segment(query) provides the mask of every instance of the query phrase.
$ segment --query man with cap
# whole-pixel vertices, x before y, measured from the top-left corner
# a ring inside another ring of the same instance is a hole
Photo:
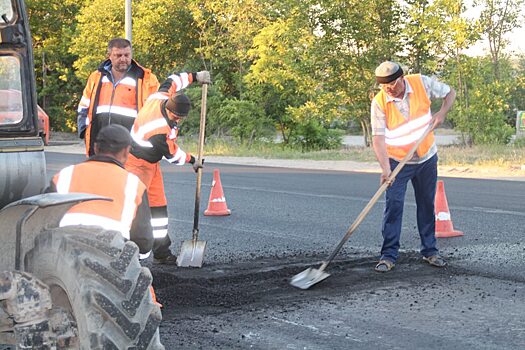
[[[94,144],[95,155],[80,164],[69,166],[63,169],[52,178],[50,186],[45,192],[56,192],[65,194],[75,192],[86,193],[111,198],[112,201],[99,200],[87,201],[74,206],[65,214],[60,223],[60,227],[74,225],[100,226],[108,230],[115,230],[121,232],[124,238],[129,239],[136,243],[142,258],[148,257],[153,246],[153,236],[151,224],[151,217],[145,185],[134,175],[125,170],[124,165],[128,157],[131,146],[131,136],[125,127],[116,124],[112,124],[101,129]]]
[[[455,90],[433,78],[418,74],[405,76],[402,67],[396,62],[387,61],[380,64],[375,71],[376,80],[380,87],[380,91],[373,99],[371,106],[371,121],[374,151],[382,171],[380,179],[381,184],[388,180],[390,174],[429,127],[433,129],[442,124],[456,97]],[[379,272],[387,272],[393,268],[398,257],[405,194],[408,181],[411,181],[415,195],[417,210],[417,224],[421,241],[421,252],[424,261],[433,266],[440,267],[446,266],[446,261],[440,256],[435,237],[435,225],[434,202],[437,178],[437,148],[431,131],[422,142],[412,157],[389,185],[386,192],[386,201],[382,226],[383,243],[380,260],[374,269]],[[444,99],[438,112],[432,114],[430,106],[433,99]]]
[[[133,142],[130,156],[126,164],[126,169],[138,176],[147,187],[149,201],[151,212],[154,239],[153,254],[155,263],[176,263],[176,257],[171,252],[170,248],[171,242],[168,232],[168,218],[167,201],[164,189],[162,173],[159,162],[163,158],[172,164],[181,165],[188,163],[192,164],[195,171],[201,166],[190,153],[186,153],[177,145],[178,125],[188,114],[191,106],[190,100],[185,94],[170,94],[169,88],[171,84],[164,82],[158,92],[150,96],[144,106],[139,113],[131,130]]]

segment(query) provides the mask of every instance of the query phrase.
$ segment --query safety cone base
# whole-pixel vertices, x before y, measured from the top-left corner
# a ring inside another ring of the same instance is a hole
[[[231,210],[229,209],[225,209],[221,210],[216,210],[210,211],[212,210],[206,210],[204,211],[204,215],[209,216],[226,216],[231,214]]]
[[[458,237],[463,235],[465,234],[461,231],[451,230],[453,231],[449,231],[441,232],[436,231],[435,236],[438,238]]]

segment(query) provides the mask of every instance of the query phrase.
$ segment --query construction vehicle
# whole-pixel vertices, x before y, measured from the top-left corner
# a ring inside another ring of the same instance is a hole
[[[110,200],[87,194],[64,195],[53,193],[43,194],[47,179],[43,139],[39,136],[33,56],[27,15],[23,0],[0,0],[0,89],[17,91],[1,104],[8,107],[0,110],[0,217],[1,238],[0,259],[0,326],[0,349],[162,349],[158,327],[162,318],[159,306],[153,301],[150,289],[152,278],[149,269],[141,266],[138,259],[138,248],[132,241],[125,241],[121,234],[93,226],[77,226],[59,227],[60,218],[73,205],[86,200]]]

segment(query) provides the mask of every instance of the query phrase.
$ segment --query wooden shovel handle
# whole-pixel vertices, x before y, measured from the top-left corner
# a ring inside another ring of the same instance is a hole
[[[199,134],[198,157],[196,160],[201,167],[202,165],[203,151],[205,136],[206,114],[206,108],[207,96],[208,84],[203,84],[202,87],[201,105],[200,122]],[[193,230],[193,240],[196,241],[198,237],[198,227],[200,207],[201,185],[202,173],[202,169],[200,166],[197,170],[196,192],[195,197],[194,221]]]

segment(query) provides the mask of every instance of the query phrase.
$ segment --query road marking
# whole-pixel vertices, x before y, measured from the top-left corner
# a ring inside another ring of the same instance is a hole
[[[312,325],[307,325],[275,317],[276,316],[271,316],[270,318],[276,321],[277,321],[299,327],[306,328],[315,332],[320,333],[327,336],[336,336],[341,337],[341,335],[339,334],[326,331],[320,329]],[[360,343],[363,341],[362,340],[354,338],[348,337],[350,336],[344,336],[344,338],[349,339]]]

